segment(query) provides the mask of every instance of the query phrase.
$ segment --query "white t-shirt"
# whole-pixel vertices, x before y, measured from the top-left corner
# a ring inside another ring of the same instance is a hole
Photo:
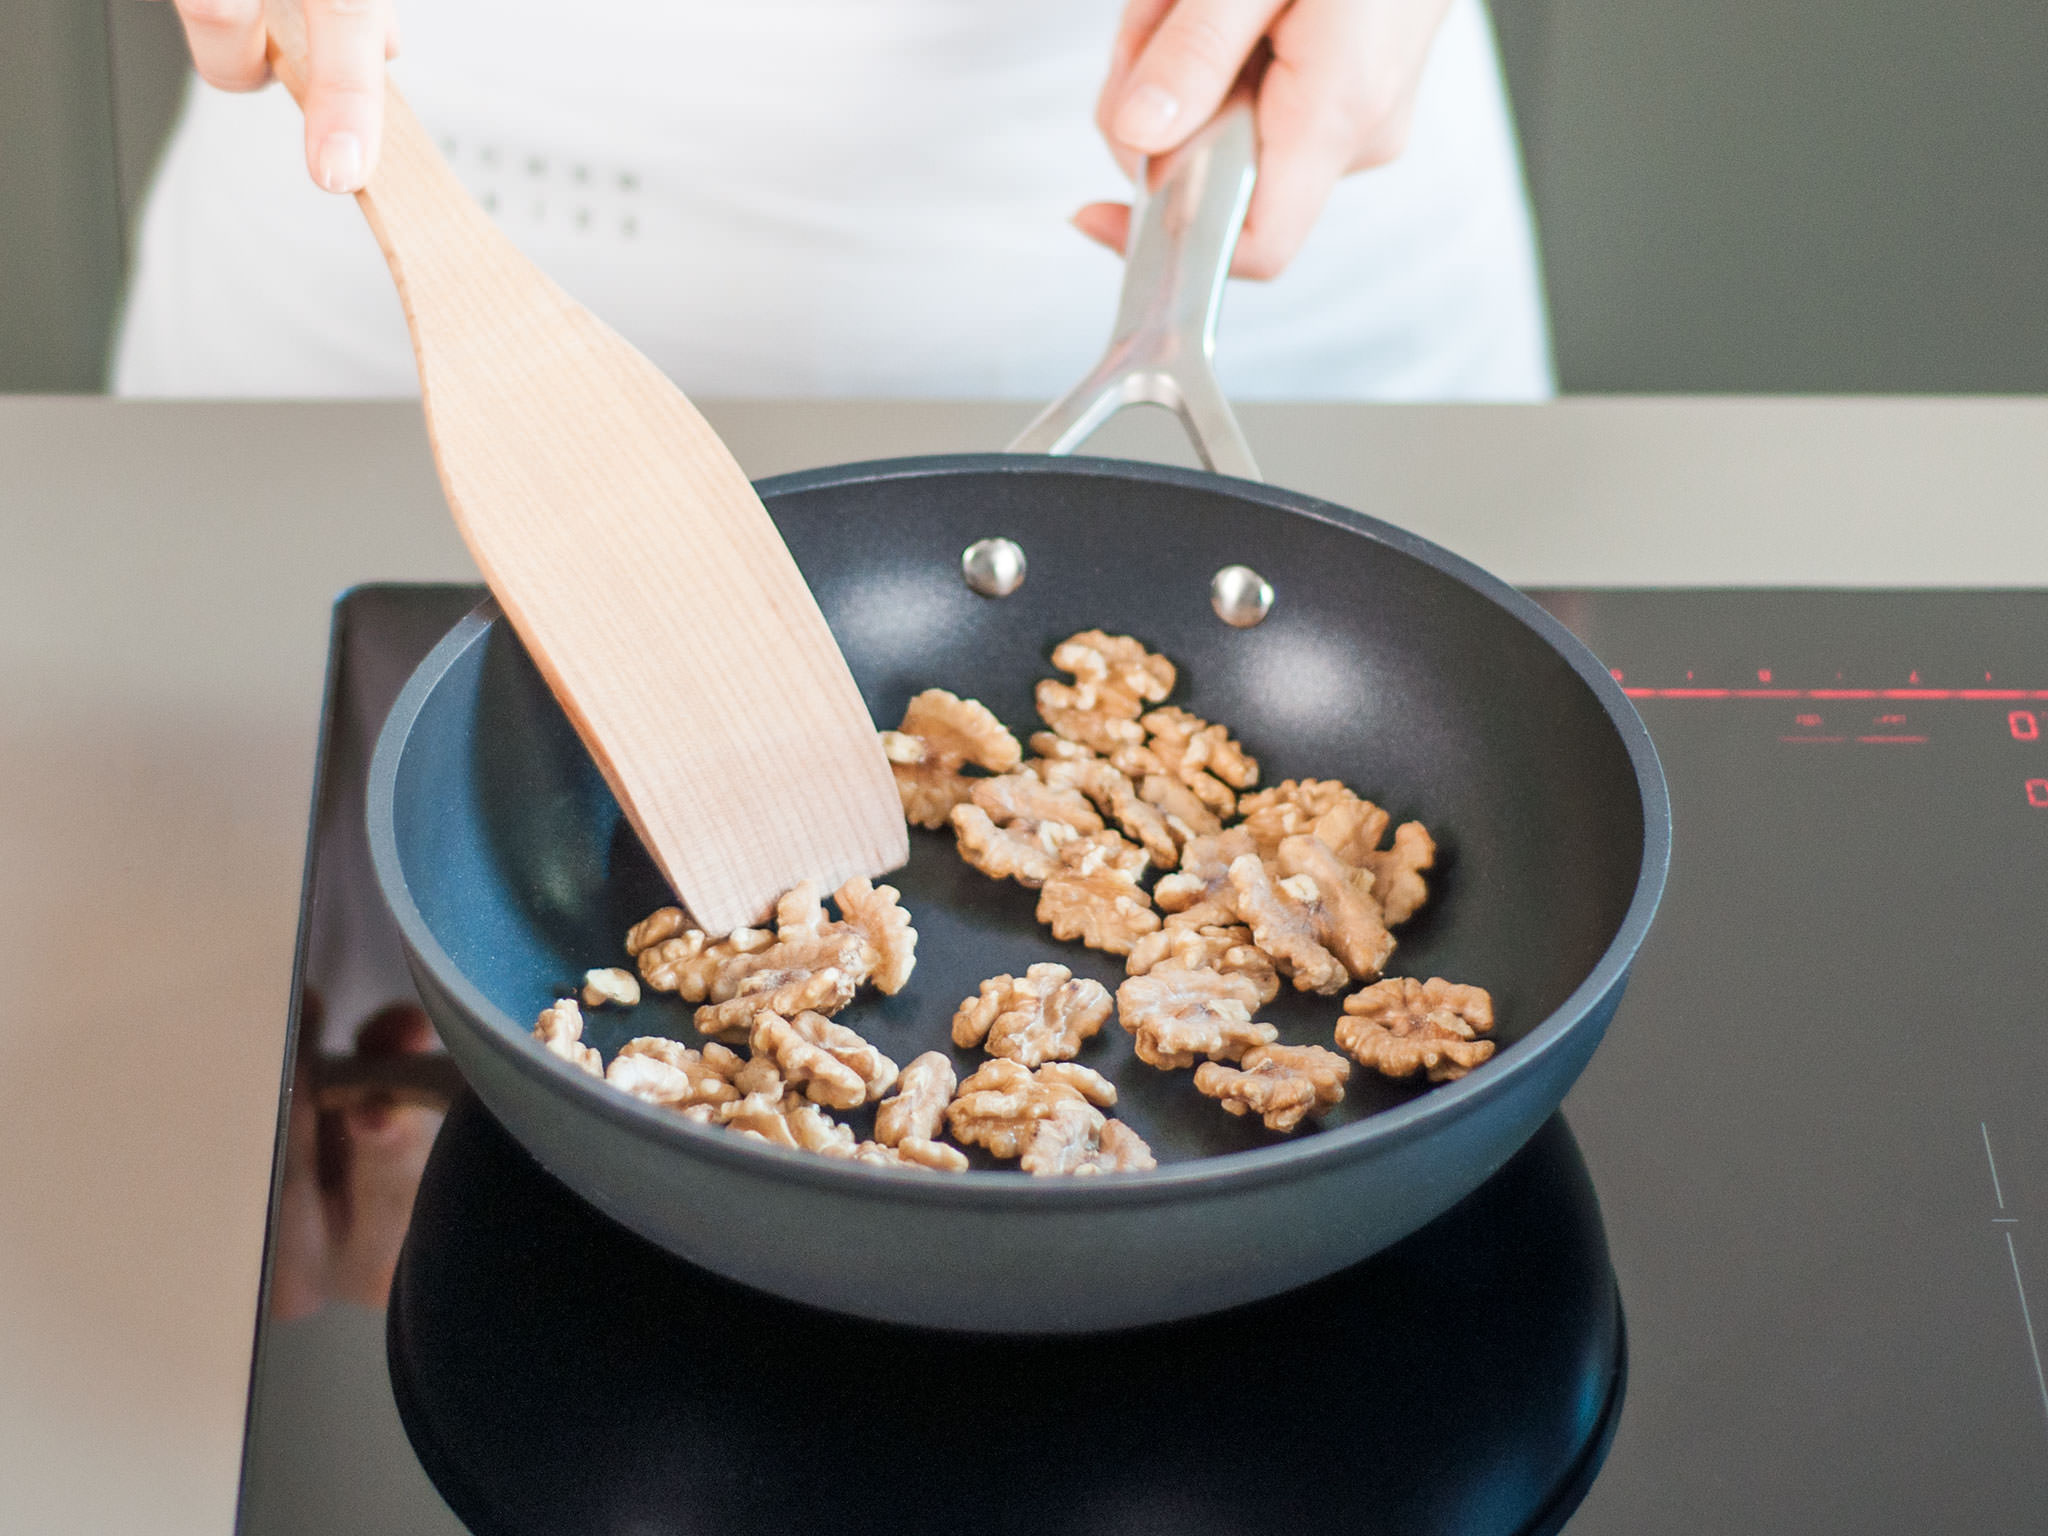
[[[1052,398],[1081,376],[1106,344],[1121,264],[1066,223],[1082,203],[1128,195],[1091,115],[1119,7],[1114,0],[612,0],[400,0],[405,52],[392,73],[462,179],[524,252],[690,391],[710,397],[867,396]],[[1479,0],[1455,0],[1428,63],[1408,151],[1394,165],[1345,180],[1294,265],[1272,284],[1232,283],[1219,330],[1218,373],[1234,398],[1518,399],[1551,393],[1551,368],[1529,216],[1489,26]],[[376,244],[351,199],[319,193],[306,177],[297,108],[276,87],[247,97],[193,89],[148,200],[114,369],[121,394],[314,397],[403,395],[418,388],[402,315]]]

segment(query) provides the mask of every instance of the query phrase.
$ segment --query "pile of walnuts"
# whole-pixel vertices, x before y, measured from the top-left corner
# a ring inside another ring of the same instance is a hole
[[[1488,994],[1437,980],[1381,978],[1397,943],[1392,931],[1425,903],[1437,848],[1421,822],[1393,825],[1390,815],[1337,780],[1291,780],[1258,790],[1259,765],[1226,728],[1166,703],[1178,679],[1168,659],[1130,637],[1090,630],[1065,639],[1051,654],[1070,679],[1037,684],[1036,704],[1047,729],[1029,736],[1029,753],[981,703],[933,688],[915,696],[898,730],[883,734],[907,812],[922,827],[950,826],[962,858],[984,873],[1037,890],[1037,917],[1058,937],[1124,957],[1128,976],[1113,1000],[1138,1055],[1152,1066],[1184,1069],[1198,1064],[1196,1089],[1280,1132],[1341,1100],[1352,1061],[1321,1046],[1280,1046],[1275,1026],[1255,1018],[1285,983],[1318,995],[1363,987],[1345,1000],[1335,1040],[1357,1062],[1389,1076],[1460,1077],[1494,1051]],[[1079,1029],[1020,1015],[1010,998],[1058,970],[1067,991],[1096,985],[1067,980],[1063,967],[1034,966],[1025,980],[1001,976],[955,1015],[955,1042],[1035,1066],[1049,1037],[1066,1060],[1107,1014],[1108,997],[1064,1005]]]
[[[1112,1083],[1070,1059],[1113,1010],[1107,990],[1056,965],[1033,966],[1024,978],[997,977],[958,1010],[952,1037],[960,1046],[986,1045],[994,1058],[962,1082],[944,1051],[928,1051],[902,1067],[834,1017],[867,984],[891,995],[907,984],[915,964],[916,933],[895,889],[855,879],[833,894],[840,916],[830,919],[814,885],[801,885],[779,901],[773,929],[741,930],[717,940],[688,927],[680,908],[661,908],[630,930],[625,942],[639,975],[617,968],[588,971],[579,997],[563,997],[541,1012],[533,1032],[547,1049],[618,1089],[696,1121],[783,1146],[856,1161],[957,1172],[970,1166],[961,1145],[978,1145],[1034,1174],[1089,1175],[1157,1166],[1141,1137],[1104,1113],[1118,1097]],[[630,1039],[607,1064],[583,1039],[582,1006],[637,1006],[643,985],[695,1004],[702,1049],[661,1036]],[[874,1136],[864,1141],[831,1114],[875,1105]]]
[[[916,932],[895,888],[853,879],[833,893],[840,917],[829,919],[815,885],[801,884],[778,902],[774,929],[742,929],[717,940],[688,927],[680,908],[663,907],[632,928],[624,941],[639,976],[617,968],[587,972],[580,999],[585,1006],[637,1005],[642,984],[698,1005],[694,1023],[708,1041],[699,1049],[666,1037],[644,1036],[626,1042],[608,1065],[584,1042],[578,998],[563,998],[541,1012],[534,1033],[549,1050],[624,1092],[697,1120],[772,1143],[865,1162],[962,1172],[968,1165],[964,1152],[937,1139],[956,1085],[952,1063],[942,1052],[928,1052],[902,1068],[853,1030],[832,1020],[866,984],[891,995],[907,984],[915,965]],[[876,1105],[874,1138],[863,1141],[828,1112]]]
[[[1156,1167],[1145,1141],[1113,1116],[1116,1087],[1076,1058],[1114,1014],[1142,1061],[1165,1070],[1191,1068],[1197,1091],[1282,1133],[1341,1101],[1354,1061],[1390,1077],[1458,1078],[1493,1054],[1491,997],[1480,987],[1384,976],[1399,927],[1427,901],[1436,843],[1420,822],[1401,823],[1336,780],[1292,780],[1258,790],[1259,764],[1225,728],[1168,704],[1176,668],[1133,638],[1089,630],[1061,642],[1051,660],[1069,679],[1040,681],[1035,700],[1046,727],[1023,745],[983,704],[934,688],[913,697],[897,730],[881,732],[909,822],[951,832],[962,858],[984,873],[1037,891],[1037,917],[1056,937],[1123,957],[1127,974],[1116,993],[1051,961],[987,980],[952,1015],[951,1044],[988,1055],[963,1081],[940,1049],[900,1066],[835,1017],[866,987],[897,994],[915,969],[917,934],[895,888],[854,879],[834,891],[835,918],[810,882],[782,897],[772,926],[709,938],[672,906],[655,911],[625,936],[634,969],[601,968],[540,1014],[533,1033],[548,1050],[626,1093],[737,1134],[851,1160],[945,1171],[967,1169],[966,1145],[1040,1175],[1092,1175]],[[655,1035],[631,1039],[607,1062],[583,1040],[582,1007],[636,1007],[644,987],[694,1003],[700,1047]],[[1278,1027],[1256,1018],[1283,987],[1344,997],[1331,1048],[1280,1043]],[[864,1140],[833,1114],[874,1106],[874,1136]]]

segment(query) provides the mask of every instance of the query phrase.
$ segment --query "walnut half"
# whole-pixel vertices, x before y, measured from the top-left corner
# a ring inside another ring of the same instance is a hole
[[[1089,947],[1125,956],[1140,939],[1161,927],[1161,920],[1139,882],[1147,863],[1143,849],[1106,830],[1063,845],[1042,888],[1036,915],[1061,941],[1079,940]]]
[[[1036,699],[1041,716],[1058,736],[1104,754],[1142,743],[1145,732],[1138,719],[1146,704],[1165,699],[1176,680],[1172,663],[1129,636],[1110,636],[1098,629],[1072,635],[1052,650],[1053,665],[1075,677],[1072,685],[1049,680],[1038,683]]]
[[[947,1172],[963,1172],[970,1166],[967,1157],[959,1149],[934,1140],[915,1138],[907,1138],[893,1145],[875,1141],[860,1142],[850,1155],[852,1160],[876,1165],[914,1167]]]
[[[1374,895],[1375,879],[1341,862],[1319,837],[1311,834],[1288,837],[1278,847],[1279,868],[1289,882],[1303,877],[1314,881],[1317,937],[1342,962],[1353,981],[1367,981],[1377,978],[1395,945]]]
[[[1242,827],[1190,839],[1183,847],[1178,870],[1161,878],[1153,895],[1160,910],[1175,913],[1211,906],[1229,907],[1232,896],[1230,865],[1239,857],[1258,854],[1258,843]],[[1235,921],[1234,912],[1222,915],[1221,921]]]
[[[1188,919],[1211,915],[1200,908],[1168,916],[1162,929],[1136,942],[1126,960],[1127,974],[1143,975],[1163,965],[1192,970],[1210,970],[1243,976],[1257,988],[1260,1006],[1272,1002],[1279,992],[1279,978],[1270,958],[1253,944],[1250,929],[1236,923],[1208,924]]]
[[[743,957],[763,952],[775,943],[775,934],[765,929],[740,929],[716,941],[700,930],[671,927],[664,919],[677,909],[666,908],[652,915],[628,934],[628,949],[634,954],[641,977],[652,990],[678,993],[686,1002],[701,1003],[711,996],[719,978]],[[651,932],[658,935],[633,950],[633,940]]]
[[[1345,1016],[1336,1026],[1337,1043],[1362,1064],[1393,1078],[1407,1077],[1422,1069],[1433,1083],[1458,1079],[1495,1053],[1494,1041],[1476,1038],[1492,1029],[1494,1021],[1492,998],[1484,989],[1433,978],[1423,983],[1412,978],[1388,978],[1345,999]]]
[[[1040,1122],[1050,1118],[1059,1104],[1074,1101],[1097,1110],[1116,1103],[1116,1088],[1094,1071],[1070,1062],[1049,1063],[1034,1072],[1007,1058],[994,1058],[963,1082],[946,1115],[955,1140],[984,1146],[994,1157],[1019,1158],[1036,1136]]]
[[[1352,1065],[1345,1058],[1322,1047],[1267,1044],[1246,1052],[1238,1069],[1213,1061],[1198,1066],[1194,1078],[1197,1091],[1221,1101],[1224,1108],[1235,1115],[1258,1113],[1269,1130],[1293,1131],[1307,1115],[1341,1102]]]
[[[950,814],[960,855],[967,863],[995,879],[1011,878],[1028,888],[1039,889],[1056,870],[1059,850],[1079,836],[1068,824],[1057,821],[999,827],[980,806],[970,803],[956,806]]]
[[[992,1056],[1009,1058],[1033,1069],[1050,1060],[1069,1060],[1077,1054],[1083,1042],[1097,1033],[1112,1011],[1112,999],[1101,983],[1088,978],[1075,978],[1068,968],[1053,962],[1031,965],[1023,977],[1006,974],[981,982],[978,996],[963,1001],[952,1022],[952,1042],[965,1050],[982,1044]]]
[[[1146,712],[1141,722],[1148,734],[1146,746],[1168,775],[1189,789],[1199,802],[1217,816],[1227,818],[1237,810],[1236,790],[1248,788],[1258,780],[1258,764],[1226,730],[1180,708],[1171,706]]]
[[[845,924],[865,939],[876,958],[869,981],[885,995],[895,995],[906,985],[914,969],[917,934],[910,915],[900,904],[900,892],[891,885],[876,886],[863,877],[847,881],[833,894]]]
[[[970,798],[976,781],[959,771],[969,763],[996,773],[1008,773],[1021,762],[1021,747],[994,714],[976,700],[964,700],[943,689],[927,689],[911,699],[898,731],[881,733],[907,821],[930,829],[944,826],[952,809]]]
[[[920,1055],[904,1066],[898,1076],[895,1094],[881,1103],[876,1114],[875,1139],[886,1146],[897,1146],[908,1140],[935,1141],[944,1123],[946,1108],[956,1090],[957,1078],[951,1061],[943,1052],[931,1051]]]
[[[1052,1114],[1040,1121],[1020,1160],[1023,1171],[1038,1176],[1091,1176],[1103,1173],[1149,1169],[1158,1166],[1147,1144],[1123,1122],[1105,1116],[1094,1106],[1078,1098],[1058,1102]]]
[[[779,1091],[770,1083],[735,1103],[693,1107],[683,1113],[783,1147],[812,1151],[826,1156],[853,1157],[857,1143],[851,1128],[843,1125],[795,1091]]]
[[[736,1102],[742,1095],[732,1080],[744,1063],[735,1053],[716,1043],[708,1043],[701,1052],[675,1040],[658,1037],[639,1037],[622,1046],[605,1072],[606,1081],[628,1094],[667,1108],[681,1109],[691,1105]]]
[[[1104,816],[1116,822],[1122,832],[1145,849],[1151,864],[1162,869],[1173,869],[1178,862],[1180,845],[1192,834],[1183,823],[1177,823],[1142,796],[1133,781],[1105,759],[1074,743],[1059,743],[1070,750],[1036,759],[1029,765],[1047,784],[1074,789],[1086,796]],[[1034,747],[1042,739],[1034,735]]]
[[[1200,1056],[1234,1061],[1250,1049],[1277,1039],[1277,1028],[1251,1019],[1251,1009],[1258,1005],[1258,987],[1245,977],[1208,970],[1161,965],[1143,975],[1126,978],[1117,991],[1120,1025],[1133,1035],[1137,1057],[1153,1066],[1168,1069],[1192,1066]]]
[[[1428,889],[1421,873],[1433,867],[1437,851],[1433,837],[1421,823],[1411,821],[1396,827],[1390,848],[1364,852],[1363,863],[1375,873],[1374,896],[1380,901],[1388,924],[1403,923],[1428,900]]]
[[[533,1034],[548,1051],[593,1076],[604,1077],[602,1058],[596,1050],[582,1043],[583,1022],[576,998],[562,998],[538,1015]]]
[[[1333,837],[1325,839],[1335,847],[1336,824],[1324,820],[1361,805],[1377,814],[1377,822],[1369,830],[1370,846],[1375,846],[1388,821],[1386,815],[1364,801],[1339,780],[1290,780],[1244,796],[1237,807],[1244,818],[1240,830],[1254,841],[1262,856],[1270,857],[1284,838],[1329,827]],[[1358,833],[1357,812],[1352,809],[1340,819],[1347,836]]]
[[[842,924],[826,924],[819,928],[793,929],[793,936],[755,954],[742,957],[719,972],[712,989],[712,1001],[696,1010],[696,1028],[705,1035],[747,1034],[757,1016],[770,1012],[788,1019],[806,1011],[831,1016],[847,1006],[875,963],[875,952],[858,932]]]
[[[1254,839],[1261,857],[1273,860],[1284,840],[1313,833],[1346,867],[1371,873],[1370,891],[1388,926],[1403,923],[1429,899],[1423,873],[1434,866],[1437,848],[1429,831],[1419,822],[1406,822],[1394,830],[1392,846],[1382,849],[1379,845],[1392,820],[1387,812],[1335,780],[1292,780],[1244,797],[1238,809],[1246,815],[1240,829]]]
[[[1331,927],[1321,887],[1311,876],[1275,880],[1272,872],[1256,854],[1238,857],[1230,867],[1233,906],[1251,930],[1255,943],[1300,990],[1328,994],[1340,991],[1351,978],[1343,961],[1322,942]]]
[[[897,1065],[857,1033],[812,1011],[786,1019],[770,1011],[756,1015],[751,1028],[751,1045],[757,1059],[772,1059],[788,1088],[802,1088],[808,1098],[834,1109],[851,1109],[878,1098],[895,1084],[898,1074]]]
[[[619,967],[587,969],[580,992],[582,1005],[594,1008],[609,1003],[624,1007],[637,1006],[641,997],[639,983],[633,973]]]

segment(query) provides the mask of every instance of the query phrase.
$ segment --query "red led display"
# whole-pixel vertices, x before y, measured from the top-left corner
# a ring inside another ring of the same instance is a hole
[[[2038,808],[2048,809],[2048,779],[2031,779],[2026,782],[2025,789],[2029,805]]]
[[[1702,686],[1695,682],[1695,672],[1687,669],[1683,686],[1628,686],[1622,668],[1612,669],[1612,675],[1631,699],[1686,700],[1768,700],[1800,703],[1873,703],[1895,707],[1906,702],[2048,702],[2048,688],[1974,687],[1937,687],[1924,685],[1918,669],[1909,672],[1909,687],[1841,687],[1843,673],[1835,673],[1838,686],[1809,688],[1774,686],[1777,680],[1773,667],[1757,667],[1754,674],[1758,686]],[[1865,733],[1843,732],[1839,723],[1829,732],[1823,712],[1807,709],[1793,713],[1794,730],[1778,737],[1785,744],[1921,745],[1929,742],[1925,720],[1890,710],[1869,714]],[[2012,708],[2006,714],[2011,739],[2030,743],[2042,740],[2042,712],[2035,708]],[[2048,810],[2048,779],[2025,780],[2028,804]],[[1985,685],[1993,682],[1992,672],[1983,673]]]
[[[1860,689],[1762,689],[1625,687],[1624,692],[1632,698],[1693,699],[1791,699],[1825,701],[1901,700],[1924,701],[1995,701],[2048,700],[2048,689],[1922,688]]]

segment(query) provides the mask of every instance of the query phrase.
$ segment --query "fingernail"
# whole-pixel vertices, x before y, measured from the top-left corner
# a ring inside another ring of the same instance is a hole
[[[1135,148],[1148,148],[1158,143],[1168,134],[1180,113],[1181,105],[1175,97],[1159,86],[1147,83],[1131,92],[1116,116],[1116,137]]]
[[[357,136],[347,132],[335,132],[328,135],[321,144],[317,157],[316,174],[320,185],[331,193],[348,193],[360,189],[363,170],[363,147]]]

